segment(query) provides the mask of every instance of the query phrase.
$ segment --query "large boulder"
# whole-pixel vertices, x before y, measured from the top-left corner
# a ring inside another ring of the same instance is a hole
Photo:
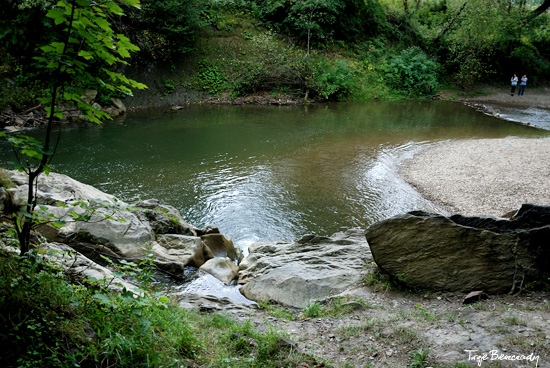
[[[366,237],[374,259],[381,271],[392,276],[413,288],[469,292],[473,290],[483,290],[490,293],[505,293],[515,291],[531,282],[545,280],[550,276],[550,207],[525,204],[510,220],[488,217],[468,217],[457,215],[448,217],[422,212],[412,212],[385,220],[370,226],[366,231]]]
[[[200,236],[202,240],[212,253],[214,257],[219,257],[223,258],[228,257],[234,261],[238,261],[242,256],[240,249],[235,247],[232,240],[225,238],[222,234],[218,233],[209,233]]]
[[[114,200],[114,196],[105,193],[89,185],[77,181],[66,175],[51,172],[49,175],[40,175],[38,179],[38,184],[36,188],[36,194],[39,204],[50,205],[54,205],[58,202],[66,204],[80,200],[89,200],[94,199],[108,202]],[[7,172],[15,186],[15,187],[9,190],[13,193],[14,202],[22,204],[26,203],[28,191],[28,176],[24,173],[14,170]]]
[[[135,213],[124,209],[129,207],[126,203],[119,201],[113,196],[105,193],[89,185],[77,181],[65,175],[51,172],[49,175],[40,174],[36,188],[37,203],[44,206],[47,212],[56,218],[66,221],[65,225],[59,228],[48,226],[43,226],[38,229],[49,241],[62,242],[69,242],[73,244],[100,244],[104,246],[103,250],[126,257],[141,257],[144,253],[143,244],[154,240],[154,233],[148,221]],[[10,190],[13,195],[13,199],[16,204],[22,205],[26,203],[28,188],[26,175],[17,171],[10,171],[10,177],[16,186]],[[86,208],[80,205],[72,205],[80,201],[89,205],[95,212],[88,221],[72,221],[71,213],[82,215],[91,213]]]
[[[294,243],[257,243],[249,246],[249,254],[240,264],[239,284],[244,284],[240,291],[247,298],[256,301],[272,301],[288,306],[302,308],[314,301],[324,299],[333,294],[337,294],[352,288],[361,282],[366,262],[371,259],[369,249],[364,237],[364,231],[359,229],[354,229],[335,234],[330,237],[325,237],[309,235]]]

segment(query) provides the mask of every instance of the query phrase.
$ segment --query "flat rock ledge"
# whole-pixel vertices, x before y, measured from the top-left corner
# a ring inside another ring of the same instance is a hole
[[[264,301],[275,302],[285,306],[303,308],[315,301],[323,300],[332,295],[339,294],[356,286],[361,283],[363,275],[366,271],[365,264],[372,259],[369,248],[364,236],[364,229],[352,229],[345,232],[337,233],[329,237],[308,235],[293,243],[257,243],[249,246],[249,254],[239,265],[240,269],[238,283],[243,285],[240,290],[243,295],[249,299],[259,302]]]
[[[382,272],[412,288],[468,292],[475,290],[482,290],[489,293],[510,293],[518,291],[523,287],[545,281],[550,277],[550,206],[541,206],[524,204],[510,220],[487,217],[470,217],[455,215],[449,217],[417,211],[391,218],[372,225],[366,231],[366,238],[371,249],[374,260]]]

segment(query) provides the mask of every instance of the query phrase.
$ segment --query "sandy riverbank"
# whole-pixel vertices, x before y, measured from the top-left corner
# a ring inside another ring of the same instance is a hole
[[[550,139],[537,139],[505,138],[503,139],[477,139],[446,142],[434,145],[422,151],[404,164],[401,171],[407,181],[417,188],[426,198],[442,206],[450,212],[468,215],[482,215],[502,216],[520,207],[522,203],[533,203],[550,206]]]

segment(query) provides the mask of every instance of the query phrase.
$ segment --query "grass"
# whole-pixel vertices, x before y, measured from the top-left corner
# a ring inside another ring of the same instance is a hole
[[[345,338],[362,336],[364,334],[372,329],[376,322],[374,321],[368,321],[360,325],[346,326],[342,327],[337,330],[337,333]]]
[[[266,301],[260,301],[258,304],[259,308],[263,310],[273,317],[287,320],[291,321],[297,319],[296,315],[290,310],[270,303]]]
[[[221,314],[204,315],[178,307],[177,302],[169,300],[153,290],[147,290],[145,297],[137,297],[131,292],[113,292],[108,290],[97,280],[89,280],[83,284],[77,283],[67,277],[61,269],[38,258],[21,258],[0,249],[0,324],[2,349],[4,353],[0,357],[0,367],[152,367],[179,367],[195,364],[207,367],[258,367],[297,366],[302,363],[312,365],[317,364],[315,359],[299,352],[285,341],[286,336],[271,325],[265,333],[258,332],[250,322],[238,322],[232,317]],[[237,332],[241,338],[231,337]]]
[[[527,326],[527,322],[521,319],[516,316],[512,315],[506,317],[502,320],[507,324],[512,325]]]
[[[427,357],[429,353],[429,349],[425,350],[419,349],[418,350],[410,353],[409,356],[411,360],[411,362],[408,367],[413,368],[423,368],[427,366],[428,365],[427,358]]]

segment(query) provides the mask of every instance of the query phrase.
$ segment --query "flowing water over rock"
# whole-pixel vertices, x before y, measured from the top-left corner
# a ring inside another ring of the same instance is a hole
[[[500,117],[507,120],[531,125],[537,127],[541,129],[550,130],[550,110],[533,107],[524,108],[505,106],[496,107],[500,113]]]

